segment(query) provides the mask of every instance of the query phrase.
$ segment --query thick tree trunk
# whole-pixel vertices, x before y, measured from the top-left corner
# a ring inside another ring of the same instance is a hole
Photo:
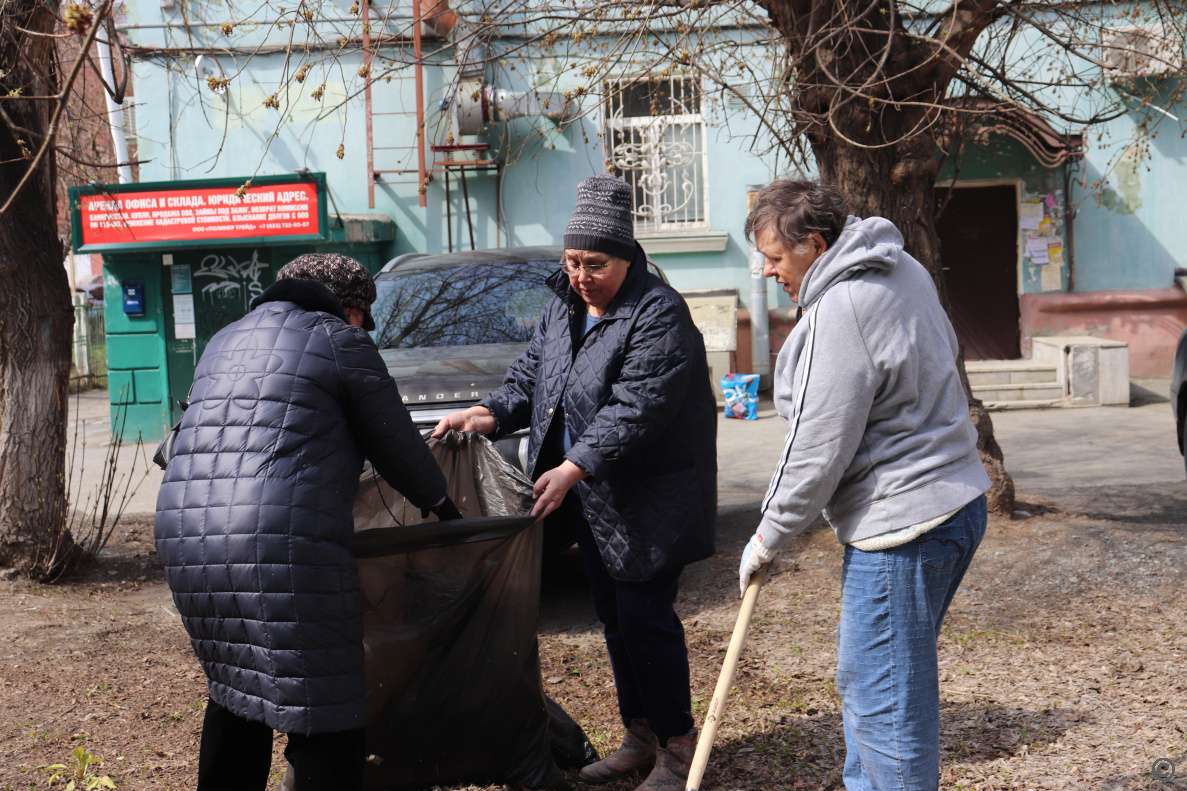
[[[907,250],[931,272],[942,306],[950,312],[935,225],[935,185],[938,169],[935,129],[942,116],[946,91],[961,58],[971,50],[977,37],[1001,12],[997,0],[968,0],[943,17],[933,40],[905,31],[900,4],[893,0],[861,0],[851,4],[832,0],[758,0],[786,42],[790,56],[791,108],[795,134],[808,138],[823,180],[841,188],[849,197],[858,216],[879,215],[891,220],[902,232]],[[1015,490],[993,435],[992,422],[980,402],[971,395],[962,351],[957,362],[978,436],[978,448],[993,485],[988,497],[993,512],[1011,514]]]
[[[52,152],[43,162],[10,209],[0,217],[0,565],[46,573],[46,554],[56,545],[60,558],[69,551],[69,537],[64,528],[67,508],[65,484],[65,431],[73,313],[63,261],[63,248],[57,234]],[[0,67],[0,94],[19,89],[24,96],[53,96],[58,90],[51,38],[31,36],[21,30],[50,34],[55,26],[52,12],[41,0],[0,0]],[[47,132],[54,102],[41,100],[3,102],[9,122],[0,124],[0,203],[12,194]]]
[[[858,216],[881,216],[893,222],[903,234],[906,250],[926,267],[931,274],[945,310],[949,307],[940,254],[940,244],[935,225],[935,185],[938,167],[935,143],[930,134],[921,134],[886,148],[864,148],[850,145],[833,136],[810,137],[822,179],[839,187],[849,197]],[[972,395],[965,368],[962,348],[959,360],[959,369],[969,402],[970,414],[978,434],[978,448],[993,485],[987,496],[991,512],[1007,515],[1012,514],[1014,503],[1014,484],[1004,467],[1002,452],[994,437],[991,418],[981,402]],[[903,123],[914,124],[916,119],[906,118]]]

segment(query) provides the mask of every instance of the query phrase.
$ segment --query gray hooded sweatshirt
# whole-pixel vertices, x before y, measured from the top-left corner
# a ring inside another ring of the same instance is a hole
[[[798,294],[804,313],[778,355],[774,384],[776,408],[790,431],[763,505],[758,535],[767,550],[779,550],[823,512],[841,542],[846,544],[924,522],[960,508],[991,486],[976,449],[976,435],[957,369],[958,342],[927,270],[904,251],[900,231],[887,219],[850,217],[838,239],[807,271]]]

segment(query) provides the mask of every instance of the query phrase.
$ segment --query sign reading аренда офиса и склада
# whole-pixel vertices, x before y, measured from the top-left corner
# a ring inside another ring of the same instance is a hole
[[[216,182],[175,182],[83,188],[71,197],[75,246],[80,251],[86,251],[146,246],[227,240],[321,237],[324,218],[323,187],[318,181],[290,179],[277,182],[274,178],[262,183],[252,183],[245,187],[245,180],[220,180]]]

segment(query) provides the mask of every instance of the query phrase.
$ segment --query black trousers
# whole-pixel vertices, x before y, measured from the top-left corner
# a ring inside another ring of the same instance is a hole
[[[263,791],[267,785],[272,756],[273,729],[264,724],[243,719],[211,700],[207,704],[201,739],[197,791]],[[361,791],[365,758],[364,728],[310,735],[290,734],[284,755],[293,768],[296,791]]]
[[[640,582],[617,581],[608,573],[589,525],[581,513],[580,503],[569,509],[586,571],[597,617],[603,623],[606,643],[612,666],[621,716],[627,726],[632,719],[645,718],[663,744],[669,738],[685,734],[694,727],[691,706],[689,662],[683,627],[674,610],[682,567],[667,571],[652,579]]]

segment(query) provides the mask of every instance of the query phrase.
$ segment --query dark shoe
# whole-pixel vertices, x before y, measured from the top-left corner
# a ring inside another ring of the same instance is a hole
[[[666,747],[658,747],[655,766],[644,782],[636,791],[685,791],[697,740],[697,730],[693,729],[690,733],[668,739]]]
[[[596,785],[607,783],[637,773],[642,776],[652,769],[655,764],[658,743],[657,738],[645,721],[637,719],[632,721],[619,749],[605,758],[581,769],[578,778],[583,784]]]

